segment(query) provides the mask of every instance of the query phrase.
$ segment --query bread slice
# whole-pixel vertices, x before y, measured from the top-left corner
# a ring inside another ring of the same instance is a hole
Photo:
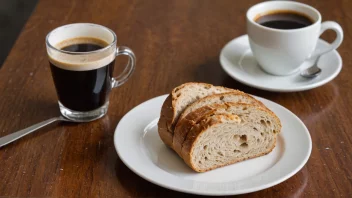
[[[172,148],[173,134],[174,129],[180,115],[184,110],[188,106],[194,102],[209,95],[221,93],[232,92],[239,92],[243,93],[243,92],[223,87],[218,86],[214,86],[210,84],[203,83],[189,82],[191,83],[186,83],[179,86],[172,90],[172,91],[162,106],[160,118],[158,124],[158,129],[159,135],[165,144]]]
[[[181,156],[182,145],[184,140],[187,136],[188,132],[192,127],[195,124],[199,121],[205,116],[215,111],[216,109],[211,107],[215,104],[224,104],[230,102],[235,103],[239,103],[252,104],[265,107],[262,103],[251,96],[242,92],[227,92],[229,93],[224,93],[211,95],[203,98],[193,103],[186,108],[179,118],[178,122],[174,130],[173,139],[172,145],[174,150]],[[204,106],[208,106],[210,107],[200,108]]]
[[[263,103],[249,95],[243,92],[237,91],[233,92],[230,92],[218,94],[211,95],[198,100],[187,107],[180,116],[178,120],[181,120],[187,115],[191,112],[203,106],[215,104],[222,104],[228,102],[238,103],[255,104],[265,107]]]
[[[201,108],[215,108],[214,112],[204,118],[192,127],[182,145],[182,157],[187,164],[194,170],[198,172],[205,172],[220,167],[267,154],[272,151],[275,146],[277,135],[281,129],[281,125],[280,121],[275,114],[265,108],[256,105],[237,103],[223,104],[225,105],[211,107],[207,106]]]

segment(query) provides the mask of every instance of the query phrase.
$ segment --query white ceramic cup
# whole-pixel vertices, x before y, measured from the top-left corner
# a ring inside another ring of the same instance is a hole
[[[308,5],[300,3],[288,1],[270,1],[257,4],[253,6],[248,10],[246,15],[247,21],[247,31],[249,38],[250,47],[257,61],[263,70],[274,75],[289,75],[297,72],[304,61],[310,58],[326,53],[339,47],[343,39],[343,31],[340,25],[336,22],[330,21],[321,22],[321,14],[314,8]],[[301,13],[313,20],[313,24],[303,28],[295,29],[276,29],[263,26],[255,22],[256,17],[275,11],[279,11],[281,10],[287,10]],[[336,32],[336,38],[328,48],[315,50],[318,39],[322,33],[329,29],[330,29]]]

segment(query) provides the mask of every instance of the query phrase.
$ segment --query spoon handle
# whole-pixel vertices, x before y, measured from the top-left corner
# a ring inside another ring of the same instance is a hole
[[[55,117],[41,122],[36,124],[29,127],[13,133],[0,138],[0,148],[20,138],[37,130],[45,126],[57,121],[63,120],[62,117]]]

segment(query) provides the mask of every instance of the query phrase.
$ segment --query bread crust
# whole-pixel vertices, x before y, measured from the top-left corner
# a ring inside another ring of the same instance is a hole
[[[165,144],[171,148],[172,148],[172,143],[173,135],[169,130],[169,126],[170,121],[172,118],[172,104],[171,93],[166,99],[163,104],[162,107],[159,121],[158,122],[158,132],[161,139]]]

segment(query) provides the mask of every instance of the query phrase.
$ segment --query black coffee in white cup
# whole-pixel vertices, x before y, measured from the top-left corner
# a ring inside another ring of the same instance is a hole
[[[300,71],[302,65],[305,61],[310,59],[314,60],[321,55],[331,51],[339,47],[343,39],[343,31],[340,25],[332,21],[328,21],[322,22],[322,17],[318,10],[308,5],[291,1],[266,1],[253,6],[248,10],[246,15],[247,21],[247,31],[251,50],[257,62],[263,70],[270,74],[281,76],[290,75]],[[320,35],[328,29],[335,31],[337,35],[336,39],[327,47],[315,49]]]

